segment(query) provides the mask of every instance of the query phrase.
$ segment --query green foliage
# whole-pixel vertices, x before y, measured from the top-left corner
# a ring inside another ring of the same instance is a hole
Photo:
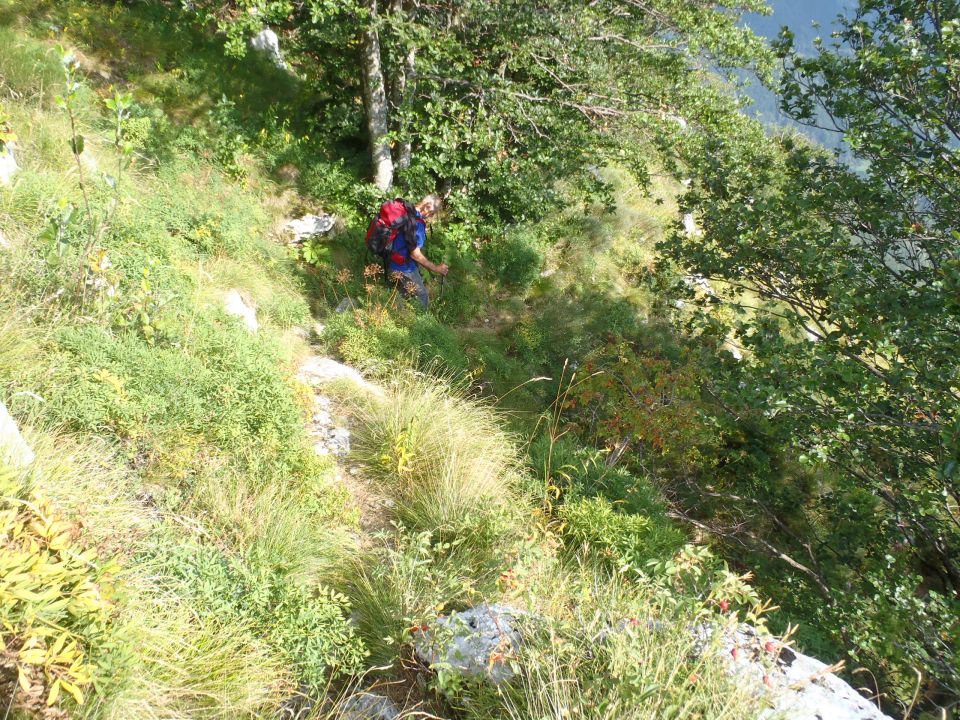
[[[183,586],[184,590],[202,612],[221,623],[245,627],[256,637],[262,638],[279,652],[301,681],[314,688],[322,687],[330,673],[349,673],[358,670],[364,652],[347,619],[349,608],[344,598],[322,586],[308,588],[265,566],[251,565],[206,546],[163,543],[155,549],[155,559],[169,576]]]
[[[459,713],[468,718],[503,717],[518,720],[533,720],[553,715],[557,707],[573,718],[612,718],[757,717],[763,711],[762,701],[744,684],[731,675],[718,650],[722,633],[717,630],[702,648],[688,628],[703,623],[721,629],[714,607],[717,598],[732,598],[745,590],[742,580],[728,574],[711,575],[700,598],[653,585],[638,589],[610,575],[597,574],[582,568],[546,567],[554,582],[560,581],[567,592],[557,603],[539,609],[538,618],[519,618],[524,640],[517,648],[506,648],[503,660],[517,673],[512,681],[498,685],[465,683],[451,701]],[[697,569],[699,561],[690,559],[687,572]],[[536,594],[541,601],[547,593]]]
[[[539,275],[544,259],[538,240],[532,233],[518,230],[514,230],[506,233],[503,237],[494,239],[484,247],[483,262],[493,272],[495,281],[509,289],[521,293],[529,289]]]
[[[64,363],[61,372],[72,380],[51,389],[50,400],[57,403],[59,414],[79,430],[106,431],[121,437],[137,438],[143,428],[193,433],[206,437],[213,444],[236,451],[246,447],[282,449],[299,436],[300,417],[292,401],[292,392],[278,369],[276,351],[264,340],[246,337],[229,325],[204,320],[196,322],[189,337],[188,353],[177,347],[151,347],[139,337],[129,332],[112,333],[98,328],[64,328],[57,337]]]
[[[786,542],[796,553],[818,547],[808,579],[827,598],[839,582],[849,588],[829,621],[850,651],[879,674],[905,706],[913,700],[911,667],[920,667],[955,696],[960,690],[953,629],[946,631],[953,640],[935,639],[934,627],[952,627],[941,600],[960,588],[957,473],[957,416],[956,337],[960,324],[952,269],[956,262],[957,193],[956,108],[945,65],[957,50],[960,9],[955,2],[892,2],[864,0],[839,24],[833,44],[821,43],[812,57],[795,51],[788,31],[776,48],[786,69],[782,78],[783,110],[801,122],[825,122],[845,137],[861,173],[790,133],[769,140],[755,123],[730,115],[712,131],[690,133],[679,146],[694,181],[683,207],[697,213],[703,236],[676,234],[662,246],[666,256],[687,272],[718,280],[716,295],[704,297],[692,321],[709,343],[732,337],[745,347],[743,365],[718,365],[710,389],[732,413],[765,414],[774,437],[789,438],[800,460],[832,479],[789,521],[802,532]],[[921,617],[892,648],[869,640],[887,634],[892,616]],[[869,512],[856,514],[865,492],[870,495]],[[765,512],[758,512],[751,527],[766,525]],[[924,583],[931,591],[918,601],[917,588]],[[842,607],[859,609],[856,623]],[[859,526],[849,542],[849,523]],[[735,483],[728,494],[741,497]]]
[[[95,548],[84,546],[79,525],[69,520],[50,501],[24,490],[20,473],[0,464],[0,574],[4,578],[0,587],[0,689],[14,711],[33,717],[56,717],[61,708],[82,707],[93,682],[102,680],[97,664],[113,642],[115,613],[113,604],[117,567],[99,558]]]
[[[479,566],[470,557],[474,551],[469,540],[462,538],[453,542],[438,541],[436,533],[428,530],[413,534],[399,526],[394,536],[383,537],[394,542],[385,544],[357,558],[347,566],[348,572],[342,581],[353,609],[359,635],[370,652],[370,661],[379,665],[393,663],[408,656],[410,643],[426,630],[436,615],[450,608],[465,607],[491,589],[491,580],[497,576],[497,568],[489,569],[486,577],[477,573]]]
[[[575,547],[581,547],[597,556],[601,562],[615,571],[643,575],[647,572],[646,566],[648,562],[674,553],[683,542],[683,534],[676,528],[664,522],[661,518],[630,513],[620,512],[606,499],[601,496],[579,500],[567,501],[558,508],[557,515],[562,524],[564,534]]]

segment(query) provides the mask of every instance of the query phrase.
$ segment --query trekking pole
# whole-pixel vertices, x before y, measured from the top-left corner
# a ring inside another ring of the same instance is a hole
[[[445,285],[445,281],[446,275],[440,275],[440,291],[438,295],[438,299],[442,297]],[[446,264],[445,258],[442,262],[442,264]]]

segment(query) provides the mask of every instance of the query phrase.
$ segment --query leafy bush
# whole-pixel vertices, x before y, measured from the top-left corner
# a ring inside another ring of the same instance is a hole
[[[215,548],[191,544],[165,542],[154,547],[155,558],[169,577],[177,581],[201,613],[225,623],[248,628],[254,637],[262,638],[281,655],[303,683],[313,687],[322,687],[330,673],[351,673],[359,669],[364,651],[347,618],[349,607],[345,598],[322,586],[311,589],[291,580],[268,566],[253,565],[222,553]]]
[[[584,548],[603,563],[618,571],[641,575],[648,572],[647,565],[649,561],[673,555],[682,545],[685,539],[683,533],[663,520],[663,516],[647,516],[620,512],[604,497],[595,497],[566,502],[558,508],[557,514],[563,525],[563,534],[574,547]]]
[[[0,574],[3,578],[0,599],[0,694],[11,701],[14,712],[26,712],[30,717],[63,718],[62,708],[84,706],[86,692],[98,676],[96,662],[113,641],[114,619],[113,595],[117,568],[99,559],[96,550],[82,546],[80,526],[68,520],[45,499],[26,493],[16,472],[0,464]]]
[[[455,332],[429,314],[420,314],[413,320],[409,330],[409,337],[411,345],[415,348],[420,361],[426,365],[436,364],[447,372],[463,371],[467,368],[468,362],[461,344]]]
[[[112,333],[96,327],[65,328],[58,334],[63,374],[49,390],[50,399],[56,402],[61,417],[80,430],[110,432],[121,437],[139,438],[148,430],[154,433],[161,429],[199,434],[220,447],[236,451],[248,447],[284,449],[296,445],[302,433],[301,420],[290,389],[277,366],[275,351],[267,339],[254,338],[234,327],[198,318],[182,348],[150,347],[144,340],[129,332]]]
[[[471,551],[469,539],[452,543],[438,540],[435,532],[408,533],[401,526],[395,534],[381,539],[389,541],[349,563],[342,581],[353,608],[357,631],[370,652],[370,661],[377,664],[390,663],[403,655],[407,645],[441,612],[448,608],[462,608],[478,598],[485,589],[482,575],[478,580],[476,565],[467,557]]]
[[[538,240],[531,232],[522,230],[512,230],[502,237],[494,240],[485,247],[483,257],[484,262],[498,281],[514,291],[522,292],[528,289],[536,280],[544,261],[544,256],[538,245]]]

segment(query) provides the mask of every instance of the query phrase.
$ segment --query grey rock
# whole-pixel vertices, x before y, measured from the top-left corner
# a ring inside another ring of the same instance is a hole
[[[353,307],[353,304],[349,297],[344,297],[338,304],[335,309],[334,312],[338,314],[345,312]]]
[[[775,638],[762,638],[756,628],[744,624],[731,631],[725,632],[719,644],[718,653],[728,664],[731,673],[754,686],[758,695],[764,695],[772,706],[760,716],[764,720],[889,720],[875,704],[864,697],[845,681],[832,672],[825,663],[781,645]],[[691,629],[701,651],[710,646],[715,629],[705,624]],[[767,641],[772,642],[771,651],[767,649]]]
[[[378,694],[367,692],[359,692],[349,697],[341,704],[338,716],[341,720],[396,720],[401,715],[395,704],[388,698]]]
[[[336,225],[336,217],[328,214],[321,215],[307,214],[302,217],[291,220],[286,223],[284,227],[293,234],[293,238],[290,244],[299,244],[313,237],[330,233]]]
[[[448,666],[470,676],[485,678],[496,684],[509,680],[515,673],[500,656],[509,656],[519,647],[520,635],[516,627],[517,618],[525,614],[520,611],[504,606],[486,603],[463,612],[436,619],[429,631],[420,633],[415,643],[416,655],[424,662],[432,666]]]
[[[302,382],[311,386],[316,387],[339,381],[346,381],[351,382],[376,395],[382,395],[382,390],[365,379],[356,369],[329,358],[314,356],[310,356],[300,366],[297,377]]]
[[[350,433],[346,428],[338,427],[331,430],[327,439],[327,444],[333,453],[339,457],[343,457],[349,454],[350,450]]]
[[[250,40],[250,45],[253,49],[264,53],[269,56],[276,66],[282,69],[287,69],[287,65],[283,59],[280,49],[279,40],[278,36],[272,28],[266,27]]]
[[[251,333],[256,333],[260,327],[256,316],[256,310],[244,300],[239,291],[235,289],[230,289],[223,297],[224,308],[227,313],[231,315],[239,318]]]
[[[4,403],[0,401],[0,460],[15,468],[24,467],[32,463],[35,458],[35,454],[21,435],[18,425],[8,411]]]
[[[0,146],[0,176],[0,185],[7,185],[11,184],[13,176],[19,169],[14,155],[15,143],[8,142]]]

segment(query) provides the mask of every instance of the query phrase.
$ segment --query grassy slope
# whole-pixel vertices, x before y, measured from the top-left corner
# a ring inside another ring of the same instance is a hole
[[[229,121],[265,122],[266,100],[295,104],[298,91],[259,60],[224,61],[219,46],[171,24],[159,6],[0,4],[0,99],[19,138],[21,171],[13,187],[0,189],[0,228],[13,249],[0,255],[0,394],[38,449],[38,461],[3,497],[47,498],[75,524],[71,542],[98,551],[97,569],[116,559],[116,593],[94,615],[66,620],[93,673],[79,715],[108,718],[267,717],[302,683],[319,692],[338,669],[337,689],[364,666],[385,662],[393,669],[366,677],[409,679],[411,630],[436,614],[484,600],[502,600],[543,614],[546,626],[516,658],[521,680],[498,690],[461,682],[447,673],[428,674],[429,685],[404,681],[407,704],[458,717],[542,717],[562,707],[573,717],[748,717],[757,709],[742,688],[734,688],[721,665],[693,654],[687,624],[714,615],[717,598],[746,593],[738,581],[701,554],[685,554],[686,570],[637,583],[619,580],[617,565],[626,551],[635,563],[670,553],[684,542],[655,509],[627,524],[602,501],[571,502],[559,526],[539,501],[544,496],[499,413],[447,387],[411,376],[380,401],[343,396],[358,429],[356,460],[391,503],[395,530],[357,546],[346,536],[358,530],[332,465],[316,459],[302,432],[309,397],[290,377],[307,346],[293,328],[310,325],[306,288],[318,287],[271,238],[271,229],[294,204],[342,204],[344,194],[325,196],[319,189],[346,186],[336,177],[304,198],[264,172],[245,146],[231,140]],[[356,361],[424,347],[453,370],[476,370],[501,394],[559,356],[582,351],[611,321],[628,323],[645,301],[616,281],[611,256],[628,270],[650,262],[643,243],[660,223],[644,224],[659,206],[629,199],[630,184],[621,178],[620,213],[564,223],[568,248],[548,255],[554,274],[526,292],[499,295],[469,324],[455,333],[429,316],[380,317],[379,333],[353,334],[345,319],[334,320],[328,343]],[[52,99],[63,74],[46,26],[66,26],[64,43],[79,47],[85,72],[75,108],[87,148],[78,171],[68,147],[70,123]],[[138,100],[129,132],[138,154],[114,193],[102,177],[117,162],[103,101],[111,82],[124,84]],[[238,288],[258,306],[263,327],[255,336],[219,308],[227,288]],[[65,231],[68,249],[58,258],[43,231],[68,202],[79,208]],[[516,391],[512,407],[531,413],[544,407],[556,385]],[[437,306],[441,316],[459,317],[476,286],[466,283]],[[31,684],[44,698],[64,669],[50,665],[32,670]],[[217,125],[207,119],[222,92],[240,108]],[[588,639],[627,618],[632,629],[600,647]],[[82,208],[81,181],[91,196],[93,218],[110,218],[100,239]],[[22,636],[32,621],[23,603],[6,609]],[[566,549],[557,530],[565,524],[580,528]],[[679,630],[651,632],[646,622],[667,619]],[[574,316],[573,332],[559,333],[558,318]],[[0,665],[0,688],[13,688],[14,678]],[[66,693],[53,706],[76,707]],[[357,628],[346,622],[348,597]],[[351,198],[368,192],[355,180]],[[571,268],[592,267],[589,278]]]

